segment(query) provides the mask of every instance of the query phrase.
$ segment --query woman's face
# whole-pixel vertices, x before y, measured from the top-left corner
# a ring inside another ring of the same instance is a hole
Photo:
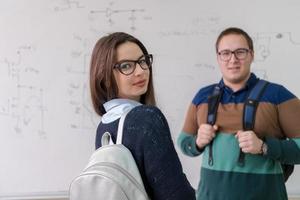
[[[149,68],[143,69],[140,65],[144,59],[144,55],[142,51],[138,45],[132,42],[126,42],[118,46],[117,50],[117,62],[123,69],[127,66],[128,67],[134,62],[129,61],[138,61],[140,62],[135,62],[135,66],[131,65],[134,69],[133,73],[129,74],[130,75],[125,75],[120,72],[118,68],[114,68],[113,72],[118,88],[118,97],[121,98],[132,99],[130,100],[140,101],[141,95],[145,94],[147,90],[149,80],[150,72]]]

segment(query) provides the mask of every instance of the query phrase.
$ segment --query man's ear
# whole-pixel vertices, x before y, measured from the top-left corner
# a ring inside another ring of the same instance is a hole
[[[254,51],[250,51],[251,57],[252,57],[252,61],[251,62],[255,61],[254,60]]]

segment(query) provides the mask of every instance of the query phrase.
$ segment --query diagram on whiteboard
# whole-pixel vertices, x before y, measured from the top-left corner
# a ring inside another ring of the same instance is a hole
[[[115,2],[109,2],[108,6],[104,8],[96,9],[91,9],[89,12],[89,20],[93,21],[97,21],[105,19],[106,23],[111,27],[120,23],[120,19],[124,19],[126,20],[131,31],[135,31],[137,28],[136,21],[139,19],[145,20],[149,20],[152,18],[150,17],[145,17],[144,14],[146,10],[142,8],[132,8],[128,9],[124,8],[114,8],[119,6],[114,6]]]
[[[44,89],[40,87],[39,76],[40,72],[39,67],[31,63],[31,58],[35,56],[36,49],[30,45],[25,45],[20,47],[16,51],[15,58],[4,58],[1,62],[2,69],[1,80],[5,82],[2,85],[6,95],[2,95],[0,98],[0,117],[10,119],[12,123],[11,124],[13,131],[18,134],[22,134],[26,132],[35,132],[40,137],[45,137],[44,120],[44,114],[47,109],[44,103]]]
[[[90,49],[91,43],[88,38],[82,37],[78,35],[74,34],[73,37],[74,43],[76,47],[70,53],[71,62],[67,68],[69,79],[68,87],[67,92],[69,100],[69,104],[72,109],[72,115],[74,116],[71,121],[70,126],[72,129],[76,129],[80,130],[85,129],[95,129],[100,120],[95,116],[95,113],[91,105],[89,85],[88,84],[89,71],[90,53]]]
[[[74,9],[80,9],[84,8],[83,4],[79,1],[63,0],[59,0],[58,4],[54,7],[54,10],[59,12],[60,11],[64,11]]]
[[[269,58],[271,56],[272,50],[271,51],[272,47],[271,48],[272,43],[279,43],[279,42],[287,44],[287,45],[298,46],[300,47],[300,41],[296,41],[292,36],[292,33],[290,32],[285,32],[281,33],[277,32],[279,33],[257,33],[254,37],[254,43],[256,55],[255,56],[255,62],[262,62]]]

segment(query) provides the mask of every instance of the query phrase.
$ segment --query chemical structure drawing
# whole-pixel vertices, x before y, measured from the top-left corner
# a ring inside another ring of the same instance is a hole
[[[267,80],[269,80],[268,74],[266,70],[265,69],[261,69],[253,68],[252,71],[260,78]]]
[[[161,37],[179,37],[196,36],[205,37],[213,35],[211,34],[215,34],[218,32],[218,28],[221,22],[220,23],[221,19],[220,17],[196,17],[183,22],[181,23],[185,23],[186,26],[183,26],[183,28],[170,29],[166,27],[158,32]]]
[[[197,63],[194,65],[196,68],[200,68],[209,70],[213,71],[216,70],[217,67],[212,64],[208,63]]]
[[[70,73],[76,74],[80,74],[84,75],[88,73],[88,67],[90,56],[90,54],[85,52],[89,51],[88,50],[89,44],[88,46],[89,40],[80,36],[74,34],[73,37],[74,40],[74,44],[78,44],[77,47],[72,50],[70,54],[70,58],[71,62],[69,66],[67,67],[67,71]]]
[[[81,37],[77,35],[74,35],[74,39],[78,45],[71,51],[70,56],[70,64],[67,70],[70,80],[68,85],[67,92],[69,100],[69,104],[73,113],[73,117],[71,122],[70,127],[74,129],[81,130],[95,129],[98,121],[94,113],[91,105],[89,87],[87,82],[88,76],[88,71],[90,58],[90,54],[86,52],[88,52],[88,46],[89,40]]]
[[[82,5],[79,1],[63,0],[58,0],[60,1],[58,5],[54,7],[54,11],[60,12],[58,11],[64,11],[74,9],[81,9],[86,7]]]
[[[70,83],[68,88],[69,102],[70,105],[72,109],[73,115],[72,119],[70,123],[70,127],[73,129],[82,130],[95,129],[96,125],[97,125],[98,121],[91,106],[88,102],[90,102],[89,97],[89,89],[86,82],[85,84],[83,80],[81,84],[79,79],[77,83],[73,82]]]
[[[300,45],[300,40],[298,41],[296,41],[293,37],[291,32],[286,32],[288,33],[278,33],[276,36],[277,39],[281,39],[281,38],[285,36],[283,35],[287,35],[288,39],[289,40],[291,44],[296,45]]]
[[[130,23],[130,27],[131,31],[135,31],[137,29],[136,24],[137,17],[138,13],[142,13],[145,12],[145,9],[115,9],[113,8],[114,2],[110,2],[108,7],[106,9],[100,10],[102,9],[96,10],[92,10],[91,9],[89,18],[93,21],[104,15],[107,22],[109,26],[113,26],[117,23],[116,22],[115,18],[124,16],[124,12],[127,16],[127,20],[128,19]]]
[[[12,126],[11,130],[17,134],[25,134],[35,132],[41,138],[45,138],[46,134],[44,126],[44,116],[46,108],[44,104],[44,89],[40,87],[36,81],[29,81],[32,80],[38,80],[40,72],[36,66],[32,66],[29,59],[35,52],[35,48],[30,45],[25,45],[17,48],[15,59],[5,58],[0,63],[7,71],[7,73],[3,75],[7,78],[4,79],[6,88],[2,91],[6,94],[0,98],[0,120],[4,118],[12,119]]]
[[[259,36],[259,35],[254,39],[255,41],[255,54],[256,52],[255,58],[255,62],[261,62],[265,60],[269,57],[271,52],[270,51],[270,46],[271,38],[268,36]]]
[[[271,47],[272,43],[285,40],[285,42],[289,42],[290,45],[296,45],[294,46],[300,45],[300,41],[296,41],[292,36],[292,33],[290,32],[278,32],[274,33],[258,33],[254,36],[255,56],[255,62],[264,62],[267,58],[271,56]]]

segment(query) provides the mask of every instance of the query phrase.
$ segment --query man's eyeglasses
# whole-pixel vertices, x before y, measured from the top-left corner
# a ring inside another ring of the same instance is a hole
[[[229,50],[223,50],[219,52],[218,51],[218,55],[219,55],[221,60],[224,61],[229,61],[231,58],[233,53],[235,57],[235,58],[239,60],[243,60],[246,59],[246,58],[248,54],[251,50],[244,48],[240,48],[233,51]]]
[[[118,69],[121,73],[125,75],[129,75],[133,73],[134,72],[136,68],[136,64],[140,64],[138,65],[144,70],[146,70],[150,68],[152,64],[153,60],[153,55],[151,54],[147,54],[149,55],[143,55],[140,59],[136,60],[123,60],[119,62],[114,65],[114,68]]]

